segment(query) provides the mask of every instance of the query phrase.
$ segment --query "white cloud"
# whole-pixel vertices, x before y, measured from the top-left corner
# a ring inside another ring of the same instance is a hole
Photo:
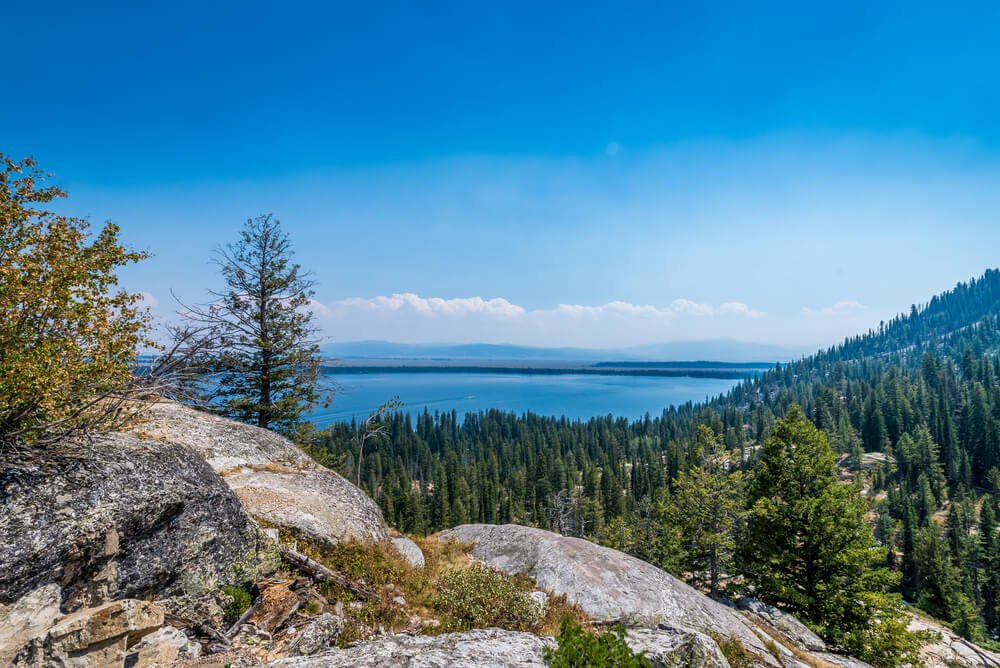
[[[388,312],[413,312],[427,316],[458,316],[472,314],[478,314],[503,318],[515,317],[525,314],[525,309],[502,298],[484,299],[478,296],[466,298],[447,299],[436,297],[425,298],[413,293],[395,293],[389,296],[378,296],[371,298],[351,298],[339,301],[339,305],[373,311]]]
[[[754,318],[766,316],[765,312],[755,310],[740,302],[726,302],[717,307],[682,298],[673,300],[667,307],[635,304],[622,301],[615,301],[596,306],[569,304],[561,304],[556,307],[555,312],[575,316],[585,316],[594,318],[605,315],[649,316],[667,318],[682,316],[698,316],[731,315]]]
[[[318,317],[325,320],[334,317],[334,311],[324,304],[314,299],[309,299],[305,307],[306,311],[310,311]]]
[[[669,312],[673,314],[687,314],[704,316],[714,314],[716,311],[712,306],[681,298],[673,300],[669,307]]]
[[[600,305],[560,304],[551,312],[577,317],[587,317],[596,318],[604,315],[649,316],[660,316],[665,314],[663,310],[651,305],[639,305],[621,301],[615,301]]]
[[[409,342],[446,341],[510,342],[529,345],[547,345],[603,347],[722,337],[727,336],[737,320],[743,336],[760,338],[771,322],[763,312],[737,301],[712,304],[681,298],[658,305],[615,300],[597,304],[566,303],[530,308],[500,297],[488,299],[478,296],[453,298],[429,297],[404,292],[370,297],[353,297],[329,303],[327,311],[313,305],[314,312],[324,314],[324,329],[339,340],[382,339]]]
[[[740,302],[729,302],[716,306],[681,298],[673,300],[669,305],[663,307],[646,304],[636,304],[619,300],[597,305],[569,304],[559,304],[551,309],[529,310],[504,298],[484,299],[478,296],[463,298],[422,297],[413,293],[395,293],[391,295],[366,298],[357,297],[340,300],[336,305],[343,308],[385,313],[410,313],[425,316],[448,316],[452,317],[479,315],[501,318],[528,316],[567,316],[575,318],[632,317],[672,318],[683,316],[700,316],[731,315],[754,318],[767,315]],[[335,312],[319,305],[329,313]],[[313,309],[321,313],[320,308]]]
[[[832,305],[816,309],[805,307],[802,308],[802,313],[808,316],[821,317],[834,317],[847,315],[853,313],[867,309],[865,305],[856,301],[841,301]]]
[[[719,311],[723,313],[752,318],[758,318],[766,316],[766,312],[753,309],[746,304],[741,302],[727,302],[719,306]]]

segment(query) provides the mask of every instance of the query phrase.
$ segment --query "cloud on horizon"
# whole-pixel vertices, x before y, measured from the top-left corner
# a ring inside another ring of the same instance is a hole
[[[639,304],[618,300],[599,305],[559,304],[551,309],[528,309],[503,298],[485,299],[479,296],[457,298],[423,297],[414,293],[395,293],[368,298],[356,297],[339,300],[332,308],[317,303],[312,309],[323,318],[336,318],[352,310],[386,313],[411,313],[429,317],[443,316],[454,317],[473,315],[483,315],[496,318],[518,318],[524,316],[569,316],[574,318],[635,317],[673,318],[683,316],[708,316],[729,315],[751,318],[766,317],[766,312],[756,310],[741,302],[728,302],[715,306],[682,298],[676,299],[666,306]]]
[[[714,304],[679,298],[662,305],[615,300],[598,304],[558,303],[553,306],[529,307],[502,297],[426,297],[409,291],[370,297],[350,297],[327,304],[315,303],[311,308],[321,320],[325,331],[339,341],[384,338],[413,343],[441,340],[494,343],[511,342],[528,345],[568,345],[605,347],[724,336],[735,329],[744,333],[767,322],[767,313],[742,302],[730,301]]]
[[[802,308],[802,313],[807,316],[816,317],[838,317],[857,312],[866,310],[868,306],[856,301],[841,301],[832,305],[816,309],[805,307]]]
[[[342,341],[382,339],[408,343],[447,341],[470,343],[506,343],[541,346],[567,346],[605,348],[684,341],[730,339],[756,343],[793,344],[805,348],[835,342],[843,332],[862,331],[869,326],[870,308],[858,301],[843,300],[821,308],[803,307],[790,313],[771,314],[740,301],[729,301],[713,304],[679,297],[662,306],[617,300],[593,305],[559,303],[550,307],[530,308],[502,297],[426,297],[410,291],[370,297],[350,297],[327,303],[312,298],[304,308],[315,315],[324,339]],[[168,315],[155,295],[143,291],[142,304],[151,308],[157,328],[176,318],[177,312]],[[774,330],[791,331],[795,336],[774,338]],[[807,337],[814,342],[805,345],[795,339]]]

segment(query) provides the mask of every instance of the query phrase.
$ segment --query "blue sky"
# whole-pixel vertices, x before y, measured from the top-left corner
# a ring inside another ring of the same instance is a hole
[[[170,315],[170,290],[193,302],[218,281],[209,262],[213,247],[232,239],[245,217],[272,210],[292,233],[299,259],[319,280],[316,309],[327,337],[338,340],[480,341],[554,345],[610,346],[717,337],[808,346],[833,342],[1000,262],[1000,47],[995,37],[1000,5],[968,3],[944,12],[940,3],[758,3],[741,8],[721,3],[378,3],[44,3],[7,1],[1,26],[8,75],[0,106],[0,152],[35,156],[71,194],[66,211],[120,223],[128,241],[156,256],[122,276],[126,287],[146,292],[159,315]]]

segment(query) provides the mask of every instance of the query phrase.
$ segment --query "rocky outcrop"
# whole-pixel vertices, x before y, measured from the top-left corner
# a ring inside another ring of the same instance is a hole
[[[272,524],[297,530],[313,538],[334,543],[347,540],[380,542],[389,538],[380,510],[375,502],[343,477],[317,464],[290,441],[270,431],[220,418],[175,403],[163,401],[150,406],[135,430],[145,437],[186,446],[198,451],[236,494],[249,514]]]
[[[156,666],[173,666],[181,661],[198,658],[203,652],[200,644],[188,638],[182,631],[170,626],[165,626],[143,638],[139,642],[128,649],[125,659],[125,667],[130,668],[142,668]]]
[[[0,604],[9,604],[37,588],[54,582],[60,589],[61,608],[66,612],[116,599],[164,597],[254,578],[267,551],[261,535],[233,493],[197,453],[180,444],[146,441],[129,435],[117,434],[96,439],[86,458],[64,466],[21,463],[4,467],[0,473]]]
[[[21,636],[0,647],[0,665],[18,667],[53,666],[72,666],[78,668],[124,666],[127,648],[137,643],[141,637],[160,628],[164,620],[163,610],[153,603],[134,599],[122,599],[91,608],[85,608],[61,617],[45,629],[37,629],[28,637]]]
[[[339,615],[328,613],[323,613],[313,618],[291,644],[289,649],[292,655],[305,656],[313,655],[327,650],[334,649],[343,629],[344,619]]]
[[[288,658],[273,662],[268,666],[284,668],[382,668],[388,666],[403,668],[509,668],[531,667],[544,668],[543,648],[556,645],[553,640],[528,633],[491,629],[480,629],[467,632],[427,636],[397,635],[359,644],[343,650],[334,650],[312,656]]]
[[[791,641],[807,650],[821,652],[827,649],[824,641],[794,616],[779,609],[752,598],[744,597],[736,601],[739,609],[744,610],[761,623],[768,625],[784,634]]]
[[[730,668],[730,664],[715,641],[704,633],[662,625],[657,630],[633,629],[628,632],[626,642],[635,653],[644,652],[646,657],[653,663],[654,668],[672,668],[676,667],[695,668]]]
[[[597,620],[620,620],[630,625],[652,627],[665,622],[672,627],[713,634],[726,639],[735,638],[765,664],[776,664],[760,637],[738,613],[706,596],[658,568],[626,554],[585,541],[534,528],[512,525],[463,525],[438,534],[439,538],[473,545],[471,556],[510,574],[525,574],[533,578],[541,588],[565,595]]]
[[[910,631],[926,632],[936,638],[921,648],[920,655],[926,668],[989,667],[1000,667],[1000,655],[982,648],[962,638],[946,627],[922,615],[913,612],[909,626]]]

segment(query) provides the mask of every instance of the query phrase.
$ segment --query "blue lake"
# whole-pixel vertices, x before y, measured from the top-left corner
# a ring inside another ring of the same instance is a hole
[[[632,419],[640,418],[647,413],[656,417],[667,407],[691,401],[701,401],[727,391],[738,383],[737,379],[595,375],[535,375],[451,372],[447,373],[368,373],[333,375],[340,389],[329,408],[317,408],[311,416],[318,426],[364,418],[381,404],[396,395],[404,403],[402,409],[412,413],[456,410],[460,414],[483,411],[493,408],[520,414],[529,411],[546,416],[564,416],[580,420],[611,414]]]

